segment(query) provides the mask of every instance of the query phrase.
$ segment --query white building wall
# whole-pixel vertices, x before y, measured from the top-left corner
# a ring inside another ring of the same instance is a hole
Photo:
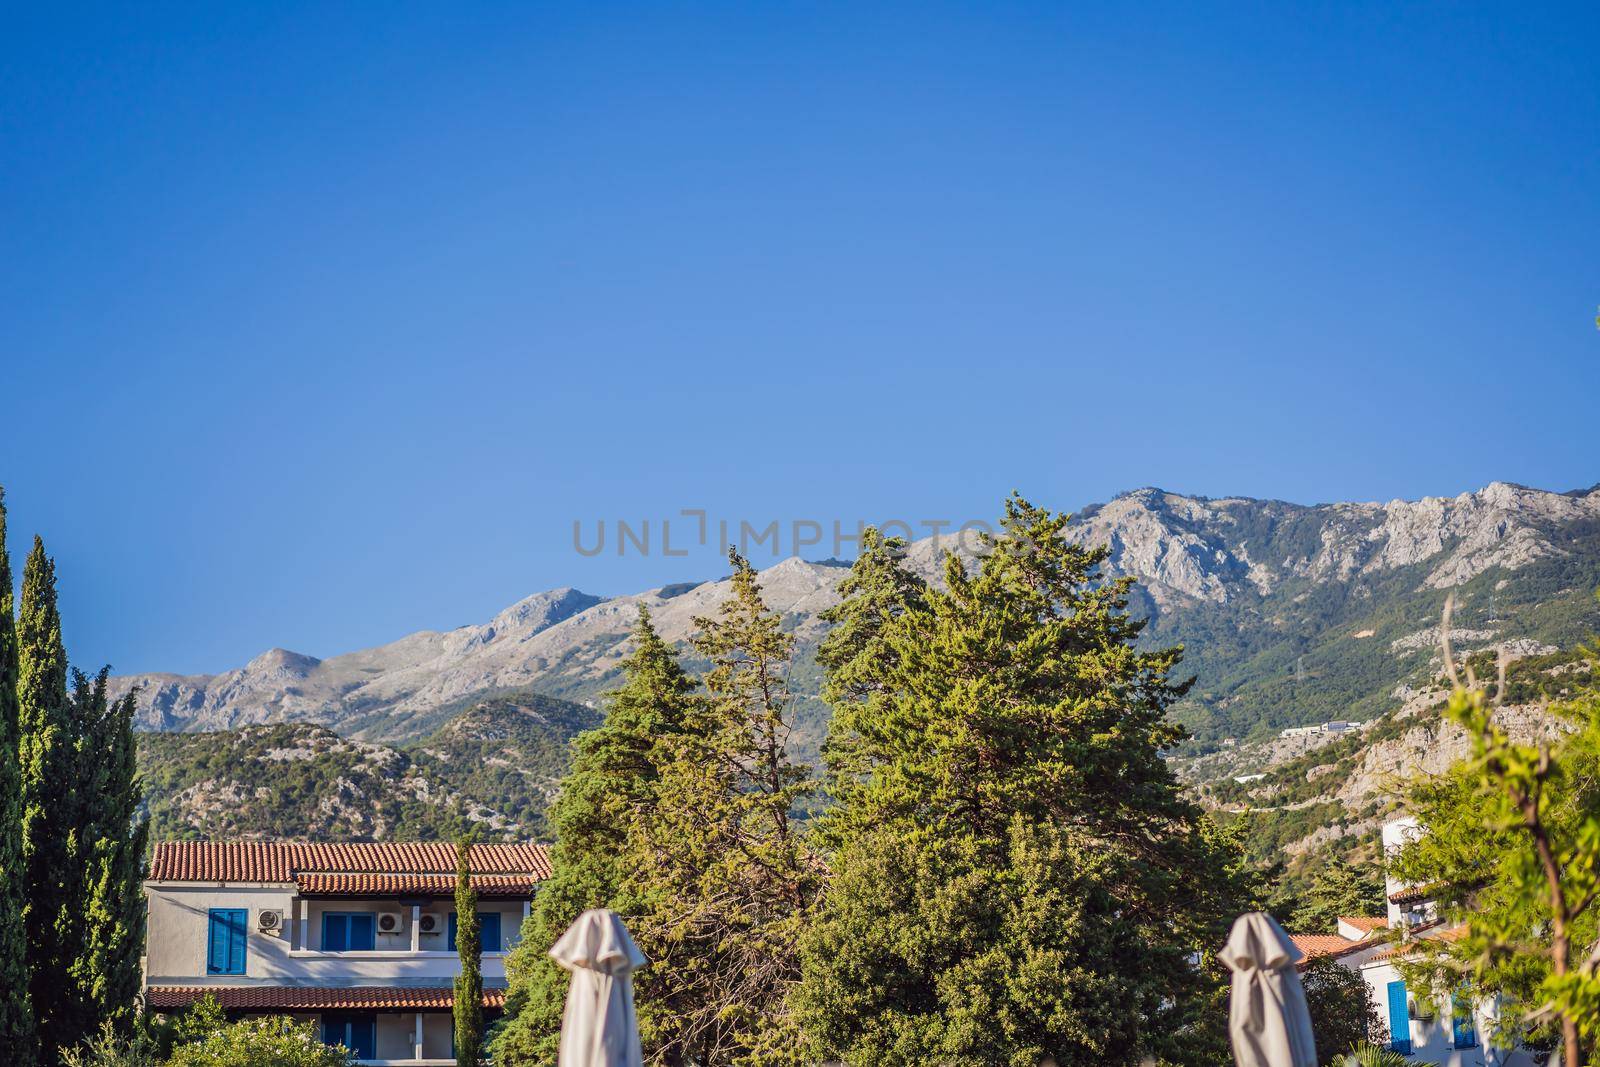
[[[146,885],[149,910],[146,972],[149,985],[220,985],[271,984],[319,985],[436,984],[457,974],[457,954],[447,950],[447,917],[454,905],[446,900],[433,902],[425,910],[438,914],[437,934],[419,935],[420,953],[410,952],[412,911],[390,900],[301,901],[304,926],[297,932],[293,885],[209,886],[189,882]],[[327,953],[321,952],[321,917],[324,911],[396,911],[403,913],[400,933],[377,935],[375,951]],[[207,975],[206,964],[209,911],[214,908],[242,908],[248,911],[245,975]],[[492,984],[505,978],[504,956],[518,936],[524,912],[523,902],[485,901],[479,910],[500,912],[502,944],[483,953],[483,979]],[[262,909],[281,909],[286,921],[278,932],[265,933],[258,930],[258,916]],[[296,937],[303,937],[305,948],[292,947]]]
[[[1420,995],[1408,986],[1409,1030],[1412,1047],[1409,1063],[1448,1065],[1452,1067],[1508,1067],[1512,1064],[1526,1061],[1492,1045],[1496,1013],[1492,1002],[1474,1005],[1474,1022],[1477,1039],[1476,1048],[1454,1049],[1454,1031],[1451,1015],[1453,998],[1438,995],[1430,1000],[1427,990]],[[1389,984],[1403,979],[1391,960],[1378,960],[1363,965],[1360,970],[1378,1010],[1383,1027],[1383,1044],[1387,1047],[1390,1031]],[[1436,1014],[1430,1019],[1419,1018],[1425,1003]]]

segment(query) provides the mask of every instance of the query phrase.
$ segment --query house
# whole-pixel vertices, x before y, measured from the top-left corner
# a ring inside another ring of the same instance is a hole
[[[146,1005],[156,1011],[182,1008],[210,992],[229,1015],[274,1014],[314,1020],[326,1041],[349,1046],[362,1064],[453,1065],[452,984],[458,969],[454,904],[456,848],[446,843],[325,844],[254,842],[220,843],[165,842],[157,844],[145,889],[149,907],[145,984]],[[479,844],[470,852],[471,882],[478,893],[486,1014],[505,1006],[505,954],[514,945],[538,884],[551,875],[546,849],[534,844]]]
[[[1339,917],[1337,934],[1291,934],[1291,938],[1308,958],[1327,954],[1361,975],[1382,1019],[1384,1044],[1418,1064],[1439,1064],[1454,1067],[1530,1067],[1533,1061],[1522,1051],[1498,1048],[1490,1041],[1498,1015],[1497,999],[1475,1001],[1448,995],[1448,991],[1427,990],[1419,997],[1400,973],[1398,964],[1424,940],[1452,940],[1465,934],[1465,926],[1451,926],[1440,920],[1429,887],[1403,883],[1386,873],[1386,915]],[[1421,830],[1416,820],[1408,817],[1389,822],[1381,829],[1384,855],[1392,855]]]

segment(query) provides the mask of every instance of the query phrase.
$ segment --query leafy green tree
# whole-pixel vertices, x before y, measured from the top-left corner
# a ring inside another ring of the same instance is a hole
[[[42,1061],[55,1064],[59,1049],[76,1046],[94,1030],[71,970],[83,953],[82,906],[85,878],[78,818],[85,802],[80,793],[71,702],[67,690],[68,669],[57,605],[54,563],[45,553],[42,541],[36,537],[26,562],[17,631],[19,728],[26,935],[30,973],[29,990]]]
[[[1185,799],[1160,754],[1185,736],[1165,715],[1189,684],[1172,677],[1182,651],[1137,647],[1143,624],[1126,614],[1130,581],[1099,576],[1107,552],[1073,543],[1066,519],[1013,497],[974,574],[955,557],[946,558],[943,588],[921,590],[922,604],[891,611],[853,657],[831,668],[846,683],[851,775],[861,776],[829,814],[833,880],[816,922],[803,941],[803,980],[793,1001],[817,1055],[862,1065],[954,1062],[1033,1067],[1048,1055],[1061,1065],[1126,1063],[1150,1053],[1173,1061],[1213,1056],[1202,1016],[1217,980],[1191,960],[1202,947],[1219,940],[1241,891],[1229,884],[1232,858],[1211,839],[1198,809]],[[861,583],[882,561],[867,560]]]
[[[248,1018],[230,1024],[223,1023],[175,1048],[165,1067],[348,1067],[355,1062],[352,1053],[342,1046],[329,1046],[322,1043],[312,1022],[297,1022],[287,1017],[268,1016]],[[122,1062],[114,1060],[103,1067],[124,1067]],[[125,1067],[145,1067],[133,1060]],[[103,1066],[90,1060],[94,1067]]]
[[[455,894],[457,948],[460,968],[454,983],[453,1016],[455,1039],[455,1056],[458,1067],[479,1067],[483,1033],[483,987],[481,969],[482,948],[477,894],[471,883],[471,853],[475,836],[469,832],[457,841],[457,874]]]
[[[628,851],[637,868],[631,879],[630,926],[652,964],[640,986],[642,1035],[656,1063],[715,1065],[785,1059],[797,1052],[785,1000],[799,973],[796,943],[813,909],[823,880],[820,865],[793,821],[792,810],[815,789],[806,769],[791,764],[786,751],[791,701],[786,680],[793,640],[762,600],[755,570],[731,550],[732,591],[713,618],[696,618],[695,649],[710,662],[703,701],[697,703],[688,729],[664,747],[655,813],[632,826]]]
[[[142,987],[141,957],[144,951],[146,903],[142,887],[149,825],[140,815],[141,797],[136,765],[136,742],[133,725],[137,694],[131,692],[113,703],[107,699],[108,669],[102,669],[92,681],[76,673],[73,701],[79,774],[86,801],[81,810],[82,848],[77,861],[85,866],[83,910],[84,952],[71,969],[85,1009],[93,1019],[110,1022],[119,1033],[130,1033],[134,1022],[136,999]]]
[[[7,543],[4,492],[0,488],[0,1047],[13,1050],[19,1067],[31,1064],[34,1033],[29,998],[26,930],[23,916],[26,904],[21,781],[19,764],[18,649],[15,622],[14,586]]]
[[[1336,1055],[1353,1052],[1379,1029],[1380,1017],[1365,980],[1360,973],[1332,958],[1324,956],[1310,959],[1300,973],[1313,1033],[1320,1056],[1324,1060]]]
[[[1298,932],[1325,933],[1334,930],[1340,916],[1367,916],[1383,913],[1386,907],[1382,877],[1372,870],[1358,867],[1336,857],[1318,867],[1301,900],[1291,914],[1290,927]]]
[[[106,1020],[94,1035],[84,1043],[62,1054],[62,1067],[161,1067],[164,1061],[155,1043],[142,1033],[126,1034],[120,1032],[112,1022]]]
[[[1473,751],[1443,775],[1416,780],[1409,790],[1410,807],[1424,829],[1391,862],[1400,878],[1428,886],[1445,920],[1465,926],[1465,936],[1453,941],[1418,940],[1413,961],[1401,963],[1414,989],[1501,996],[1501,1027],[1514,1034],[1556,1025],[1566,1067],[1587,1063],[1600,1036],[1600,907],[1600,693],[1589,687],[1550,708],[1571,730],[1558,740],[1514,742],[1497,718],[1506,677],[1503,659],[1499,682],[1491,693],[1469,671],[1461,675],[1446,641],[1445,660],[1454,688],[1443,715],[1466,730]],[[1450,633],[1449,606],[1440,630]]]
[[[675,651],[658,636],[646,607],[640,604],[631,653],[622,663],[622,687],[608,695],[605,723],[575,739],[572,766],[548,815],[557,837],[552,853],[552,877],[541,885],[521,941],[508,960],[509,990],[505,1020],[491,1041],[495,1061],[507,1064],[555,1064],[569,975],[548,957],[548,950],[584,909],[606,907],[627,914],[634,866],[627,851],[632,824],[654,813],[660,763],[684,730],[696,704],[695,681],[682,669]],[[648,981],[642,981],[641,1002],[648,1003]]]

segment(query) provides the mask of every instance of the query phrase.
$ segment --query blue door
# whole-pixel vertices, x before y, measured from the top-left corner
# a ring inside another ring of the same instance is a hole
[[[1411,1054],[1410,1024],[1406,984],[1402,979],[1388,983],[1387,994],[1391,1041],[1389,1048],[1406,1056]]]
[[[323,1042],[329,1045],[343,1045],[353,1053],[357,1059],[375,1059],[375,1016],[370,1014],[328,1014],[323,1017]]]
[[[1457,1049],[1475,1047],[1477,1043],[1473,1013],[1473,1006],[1470,998],[1458,992],[1452,999],[1452,1018],[1453,1046]]]
[[[502,950],[501,938],[500,913],[496,912],[483,913],[479,912],[478,917],[480,928],[480,944],[483,952],[497,952]],[[448,918],[447,951],[457,951],[457,913],[451,912]]]

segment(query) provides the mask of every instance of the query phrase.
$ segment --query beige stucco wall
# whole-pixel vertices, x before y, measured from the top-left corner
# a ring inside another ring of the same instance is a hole
[[[447,914],[453,909],[450,901],[438,900],[425,909],[439,914],[438,934],[421,936],[421,954],[410,954],[412,910],[387,900],[303,901],[305,948],[295,952],[291,944],[295,911],[293,886],[208,886],[189,883],[147,884],[149,910],[146,972],[149,985],[181,985],[278,983],[339,985],[396,983],[426,983],[455,977],[458,963],[455,953],[446,951]],[[323,911],[401,911],[401,933],[378,936],[376,952],[321,953],[321,918]],[[246,972],[244,976],[206,975],[206,953],[209,910],[215,908],[242,908],[248,911]],[[482,966],[484,979],[491,984],[504,980],[504,953],[517,939],[524,911],[521,901],[484,901],[479,910],[501,912],[502,943],[495,952],[486,945]],[[282,930],[263,934],[256,926],[261,909],[280,909],[286,918]]]

